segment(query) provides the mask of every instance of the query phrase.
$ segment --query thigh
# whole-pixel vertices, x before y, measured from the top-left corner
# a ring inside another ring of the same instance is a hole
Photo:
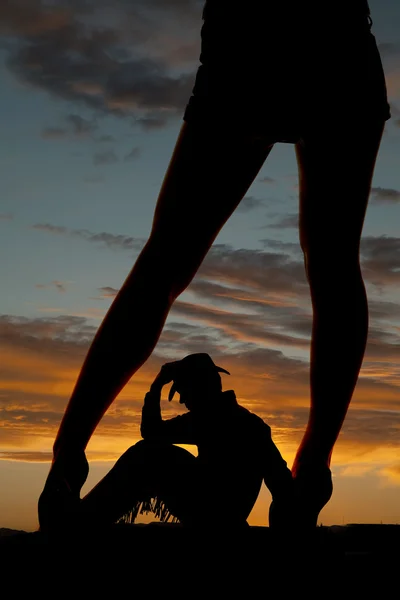
[[[304,129],[301,138],[295,146],[299,173],[300,219],[300,239],[308,267],[311,261],[319,265],[331,260],[332,264],[351,265],[358,263],[359,245],[376,161],[386,120],[390,119],[390,107],[387,101],[385,76],[375,38],[370,31],[371,21],[364,17],[357,22],[350,20],[346,28],[342,22],[336,23],[324,37],[324,30],[314,39],[315,47],[311,46],[308,51],[306,86],[308,103],[304,113]],[[324,70],[320,71],[321,58],[314,48],[318,48],[324,60]],[[329,273],[329,269],[319,269],[319,273]],[[342,256],[347,262],[339,260]]]
[[[190,272],[196,270],[224,224],[243,198],[259,171],[274,144],[248,135],[236,133],[234,126],[222,122],[217,126],[192,122],[188,123],[184,122],[160,192],[155,211],[153,225],[149,243],[163,250],[162,254],[166,261],[176,257],[180,264],[184,263]]]
[[[378,118],[367,121],[356,117],[352,119],[347,118],[336,123],[336,130],[328,133],[323,127],[307,134],[296,144],[296,153],[299,175],[300,225],[300,241],[307,261],[337,261],[341,256],[358,260],[359,246],[374,170],[384,127],[384,121]]]

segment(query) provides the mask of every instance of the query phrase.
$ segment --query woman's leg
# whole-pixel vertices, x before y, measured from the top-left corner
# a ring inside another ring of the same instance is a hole
[[[235,133],[233,128],[222,124],[220,128],[184,123],[181,130],[157,203],[150,237],[104,319],[91,345],[60,426],[54,446],[54,459],[49,478],[55,480],[66,479],[73,491],[79,491],[87,475],[87,464],[83,452],[94,430],[107,409],[124,386],[147,359],[157,343],[172,303],[185,289],[191,281],[220,230],[240,202],[262,166],[273,145]]]
[[[313,313],[311,349],[311,403],[307,428],[295,458],[292,471],[316,522],[320,510],[330,498],[332,486],[329,468],[333,449],[351,400],[363,359],[368,331],[368,305],[359,260],[359,246],[375,164],[384,127],[384,123],[363,121],[358,124],[338,125],[335,135],[328,138],[322,133],[307,136],[295,146],[299,170],[300,200],[300,241],[304,253],[306,273],[310,285]]]

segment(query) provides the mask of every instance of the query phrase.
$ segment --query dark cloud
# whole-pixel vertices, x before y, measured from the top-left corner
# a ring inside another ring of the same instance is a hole
[[[369,299],[369,310],[370,318],[384,322],[391,323],[395,321],[400,320],[400,303],[386,301],[384,300],[379,300]]]
[[[93,162],[96,166],[100,166],[112,164],[118,162],[118,158],[114,151],[112,150],[107,150],[107,151],[95,153],[93,157]]]
[[[263,379],[266,375],[280,379],[284,373],[288,380],[296,381],[298,383],[307,382],[308,372],[308,367],[307,362],[302,360],[288,357],[282,351],[269,348],[263,348],[253,345],[228,357],[232,372],[246,372],[249,378],[255,377]],[[215,357],[216,363],[219,364],[225,359],[222,353]]]
[[[149,117],[145,118],[141,118],[136,120],[136,124],[140,126],[144,131],[148,132],[160,129],[164,127],[168,123],[167,118],[159,117]]]
[[[256,288],[249,288],[228,286],[198,277],[196,277],[188,289],[190,292],[195,294],[197,298],[215,304],[224,306],[228,309],[234,310],[236,315],[238,310],[248,311],[251,310],[259,314],[268,314],[268,322],[271,319],[281,319],[287,316],[294,326],[297,317],[305,318],[308,323],[309,313],[299,306],[298,298],[287,299],[281,298],[277,300],[273,289],[265,290],[265,294]]]
[[[34,229],[44,231],[55,234],[59,234],[61,235],[67,233],[67,228],[61,226],[57,226],[50,224],[45,223],[43,224],[36,224],[31,227]]]
[[[376,203],[380,203],[395,204],[400,202],[400,191],[395,189],[389,188],[374,187],[371,189],[372,197],[372,201]]]
[[[5,35],[17,35],[29,37],[37,37],[45,34],[51,31],[56,31],[62,29],[69,23],[71,18],[70,11],[66,3],[62,6],[58,6],[46,7],[41,0],[4,0],[0,5],[0,34]]]
[[[253,196],[245,196],[240,203],[237,209],[238,212],[246,213],[258,208],[260,208],[264,206],[264,201]]]
[[[135,160],[140,157],[141,153],[141,149],[138,147],[134,147],[124,158],[125,161],[128,161]]]
[[[380,373],[383,380],[397,380],[400,385],[399,375],[397,367],[397,362],[400,352],[400,339],[398,334],[378,329],[373,323],[369,328],[368,337],[368,341],[365,354],[365,368],[376,373]]]
[[[290,318],[290,331],[286,331],[284,325],[278,320],[277,316],[263,319],[263,315],[233,312],[177,300],[171,310],[172,315],[195,321],[216,330],[220,343],[238,343],[261,344],[282,347],[290,347],[305,350],[309,349],[309,339],[290,334],[293,326],[294,314]]]
[[[49,284],[36,284],[35,288],[42,289],[47,289],[52,288],[54,287],[57,291],[61,293],[65,293],[66,291],[66,287],[65,283],[58,281],[53,281]]]
[[[143,240],[129,236],[121,235],[116,235],[104,232],[100,233],[95,233],[85,230],[71,230],[72,235],[86,240],[92,243],[99,243],[107,247],[112,249],[133,250],[137,250],[141,249],[143,245]]]
[[[283,253],[295,256],[303,261],[303,256],[301,248],[299,243],[289,242],[284,242],[281,240],[274,240],[269,238],[259,239],[259,243],[265,248],[269,248],[273,250],[279,251]]]
[[[108,85],[107,95],[107,106],[108,110],[124,114],[134,113],[138,111],[160,112],[163,108],[167,116],[174,117],[181,115],[190,95],[194,82],[194,74],[177,77],[167,76],[165,65],[147,59],[131,64],[132,71],[126,72],[122,69],[118,76]]]
[[[35,224],[31,228],[38,230],[54,234],[67,236],[81,239],[91,243],[99,243],[111,249],[132,250],[141,250],[145,241],[141,239],[119,234],[117,235],[105,232],[96,233],[83,229],[69,229],[65,227],[52,225],[53,224]]]
[[[278,303],[273,301],[268,293],[262,294],[255,290],[227,287],[199,279],[195,279],[188,289],[195,295],[195,301],[189,306],[177,304],[172,307],[172,314],[189,317],[204,327],[215,328],[219,344],[223,338],[236,341],[255,340],[261,344],[308,349],[311,336],[312,317],[310,303],[301,303],[299,298],[285,304],[285,297]],[[382,371],[382,365],[378,369],[375,365],[375,361],[387,363],[383,367],[393,379],[397,370],[396,360],[400,353],[400,335],[395,323],[400,317],[400,305],[382,301],[370,300],[370,324],[366,356],[370,370]],[[218,310],[213,309],[212,305],[219,306]]]
[[[77,136],[85,136],[91,133],[96,130],[98,126],[96,121],[86,119],[77,114],[71,114],[66,117],[66,120],[71,127],[73,134]]]
[[[25,82],[49,92],[54,96],[91,108],[98,113],[111,113],[122,116],[129,115],[139,119],[140,126],[150,129],[181,114],[192,90],[199,54],[202,1],[160,3],[156,0],[129,2],[125,0],[76,2],[64,0],[57,5],[42,3],[38,0],[19,0],[14,3],[8,2],[1,9],[1,34],[13,37],[13,44],[7,47],[8,55],[7,64],[13,73]]]
[[[55,287],[56,287],[57,291],[61,292],[62,293],[66,292],[66,287],[64,283],[57,281],[52,282]]]
[[[298,229],[299,225],[299,217],[298,213],[294,213],[296,214],[291,214],[280,217],[279,220],[274,223],[269,223],[266,227],[273,229]]]
[[[361,253],[363,273],[366,280],[371,283],[379,287],[386,285],[398,285],[400,282],[400,238],[385,236],[374,237],[372,236],[365,236],[361,242]]]
[[[73,344],[75,348],[82,347],[86,347],[88,343],[92,338],[96,330],[94,326],[90,325],[84,317],[80,317],[68,315],[60,315],[56,317],[31,318],[9,315],[0,315],[0,330],[1,334],[0,338],[3,343],[13,341],[17,346],[21,344],[27,348],[39,341],[43,344],[42,348],[45,352],[45,342],[49,343],[49,348],[58,347],[62,349],[69,344]]]
[[[264,176],[264,177],[258,179],[259,182],[263,183],[272,184],[276,182],[276,180],[275,179],[268,176]]]
[[[102,297],[109,298],[114,298],[117,294],[119,290],[115,288],[109,286],[106,286],[99,288],[100,293],[101,291]]]
[[[199,271],[200,277],[216,279],[222,283],[244,287],[248,286],[263,292],[273,291],[275,293],[282,293],[300,295],[308,293],[308,285],[305,278],[303,262],[292,258],[288,254],[246,249],[234,249],[227,245],[220,245],[216,244],[211,249]]]
[[[169,322],[168,324],[168,328],[172,330],[175,330],[185,335],[192,333],[198,330],[198,326],[192,324],[180,322]]]
[[[157,348],[180,350],[182,343],[193,352],[199,351],[199,344],[202,343],[204,348],[218,348],[222,345],[241,345],[255,342],[263,344],[308,349],[311,332],[311,319],[310,308],[306,309],[296,305],[294,301],[286,305],[269,299],[268,293],[264,297],[256,290],[228,287],[196,277],[187,290],[196,297],[194,302],[175,301],[171,310],[171,318],[177,317],[191,320],[198,325],[179,324],[168,325]],[[106,286],[99,289],[102,298],[114,298],[119,291],[115,288]],[[218,305],[218,309],[210,305]]]
[[[218,337],[212,329],[199,326],[195,327],[189,334],[166,326],[164,330],[161,338],[157,345],[157,350],[159,354],[165,356],[165,362],[175,358],[182,358],[183,355],[204,351],[213,356],[219,353],[221,346]]]
[[[377,447],[384,446],[400,446],[399,430],[400,428],[400,414],[398,411],[382,410],[365,410],[361,409],[355,410],[350,409],[346,418],[341,435],[345,441],[351,441],[358,444],[366,449],[371,446]]]

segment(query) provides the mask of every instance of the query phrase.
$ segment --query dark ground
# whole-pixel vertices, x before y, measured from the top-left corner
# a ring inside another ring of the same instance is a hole
[[[17,587],[21,593],[24,586],[32,593],[37,583],[39,593],[56,597],[64,593],[87,596],[121,598],[127,596],[134,598],[139,593],[148,597],[182,595],[186,597],[209,596],[236,597],[240,595],[250,598],[272,594],[280,598],[299,598],[305,595],[317,598],[385,598],[399,597],[400,547],[400,525],[351,525],[340,527],[318,527],[313,534],[302,536],[274,534],[268,527],[253,527],[237,532],[221,526],[220,530],[192,532],[178,525],[154,523],[149,525],[115,525],[107,530],[92,532],[69,532],[52,539],[39,532],[31,533],[22,532],[0,537],[0,555],[1,581]]]

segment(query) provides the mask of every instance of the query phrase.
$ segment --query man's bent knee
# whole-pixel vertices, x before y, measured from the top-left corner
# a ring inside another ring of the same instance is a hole
[[[160,452],[164,452],[173,445],[164,442],[160,442],[155,440],[147,440],[140,440],[132,446],[125,452],[124,456],[128,456],[131,458],[141,458],[159,455]]]

